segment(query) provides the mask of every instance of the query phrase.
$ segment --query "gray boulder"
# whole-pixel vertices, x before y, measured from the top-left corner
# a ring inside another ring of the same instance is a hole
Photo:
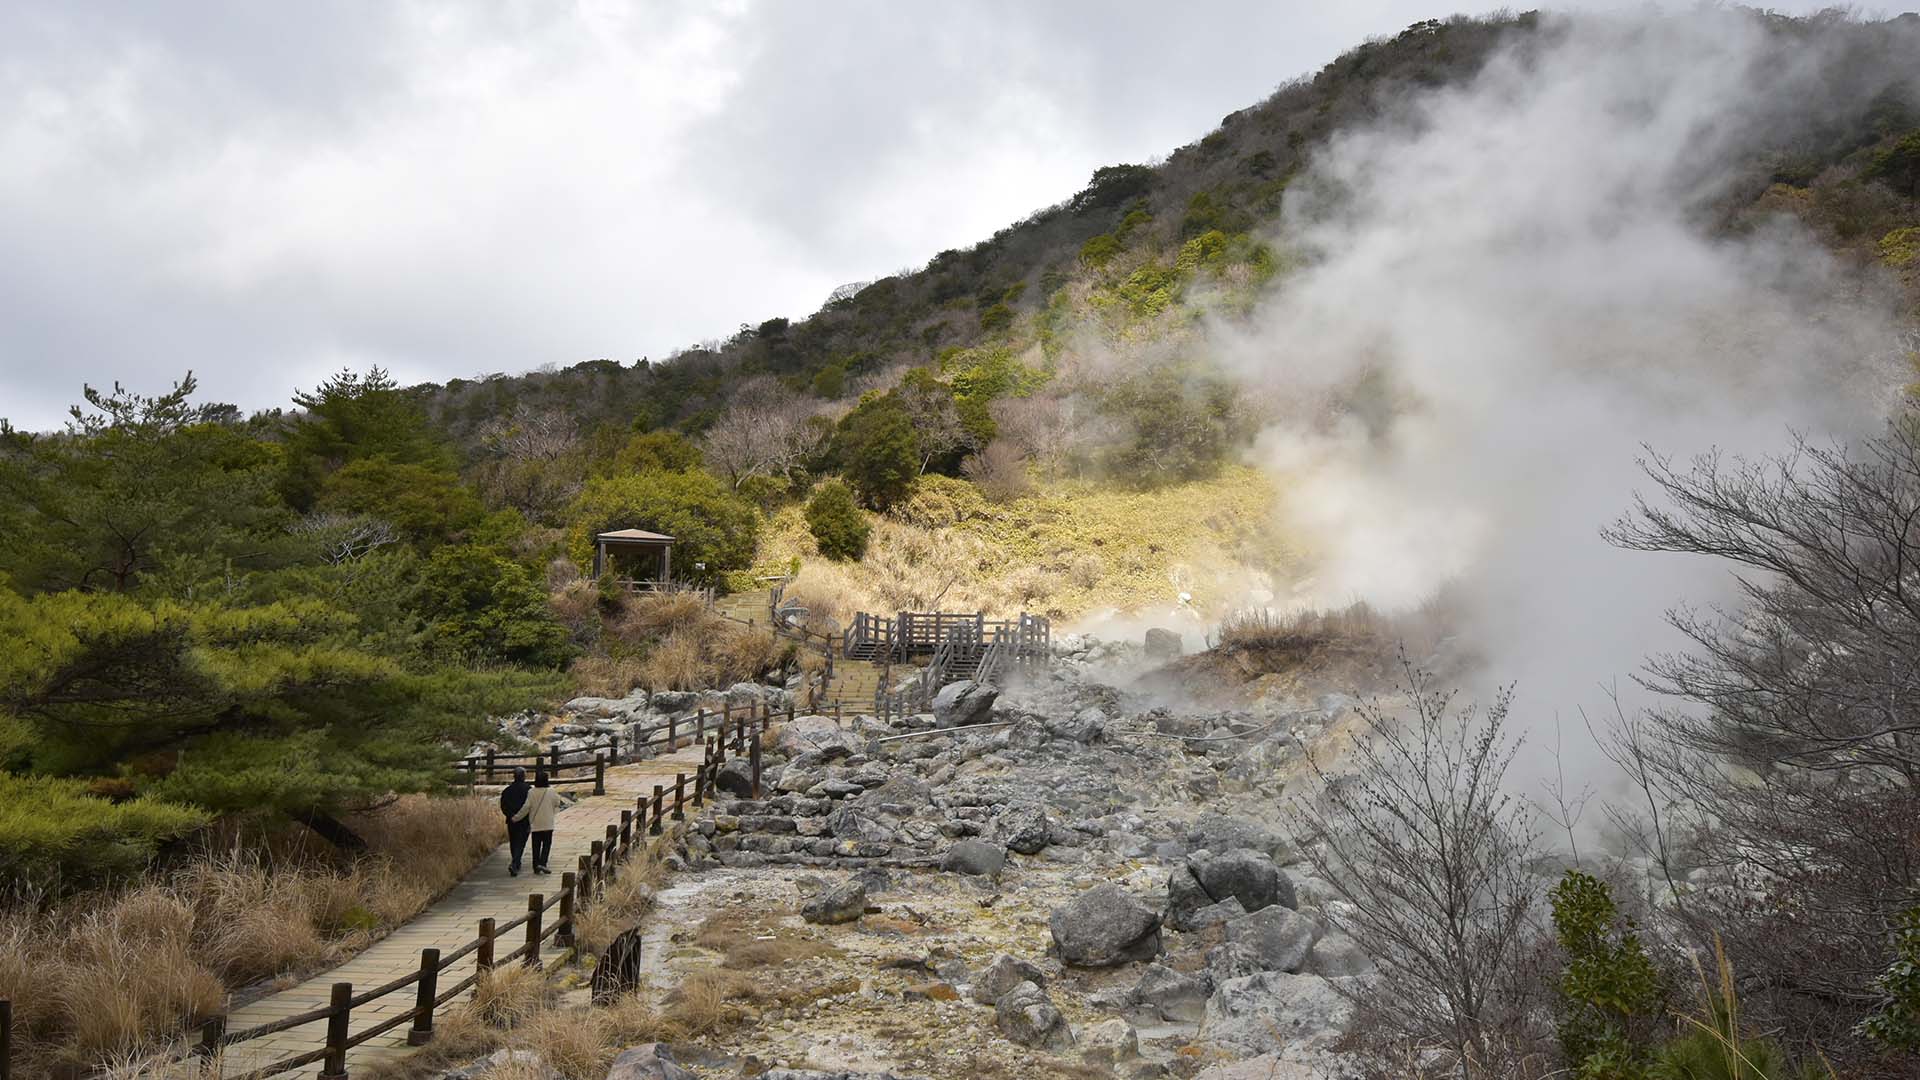
[[[738,682],[729,687],[726,692],[726,698],[729,703],[735,705],[751,705],[758,704],[765,700],[767,695],[767,688],[755,683],[747,682]]]
[[[1374,966],[1370,958],[1350,936],[1336,931],[1324,934],[1315,942],[1305,965],[1306,971],[1329,978],[1357,976],[1370,972]]]
[[[739,759],[728,759],[714,775],[714,785],[719,791],[738,798],[751,798],[753,793],[752,786],[752,773],[750,763]]]
[[[651,705],[653,711],[670,715],[691,711],[696,705],[700,696],[694,691],[660,691],[652,694]]]
[[[849,880],[824,890],[802,907],[803,920],[812,923],[832,925],[855,921],[865,912],[867,897],[866,885],[857,880]]]
[[[998,845],[973,839],[959,840],[949,848],[942,862],[942,869],[972,876],[996,877],[1002,872],[1007,860],[1006,850]]]
[[[625,1050],[615,1058],[605,1080],[698,1080],[695,1074],[677,1064],[667,1047],[658,1043],[646,1043]]]
[[[1052,823],[1042,808],[1035,804],[1025,803],[1006,807],[995,826],[1001,840],[1009,850],[1028,855],[1036,854],[1051,842],[1053,831]]]
[[[1184,650],[1182,639],[1178,633],[1161,628],[1151,628],[1145,632],[1144,641],[1145,654],[1149,661],[1167,661],[1181,656]]]
[[[1198,912],[1214,904],[1215,900],[1207,892],[1187,865],[1181,864],[1170,872],[1167,888],[1168,900],[1165,923],[1169,928],[1183,932],[1198,929],[1195,917]]]
[[[1134,961],[1152,959],[1161,953],[1160,916],[1139,899],[1110,882],[1087,890],[1050,914],[1049,925],[1056,948],[1064,962],[1084,967],[1106,967]]]
[[[1246,948],[1263,971],[1298,972],[1303,967],[1318,935],[1318,927],[1312,920],[1277,904],[1226,923],[1227,944]]]
[[[512,1049],[504,1048],[496,1051],[486,1059],[486,1075],[511,1069],[514,1075],[542,1080],[560,1080],[560,1073],[543,1059],[539,1052],[529,1049]],[[678,1076],[671,1080],[682,1080]]]
[[[977,683],[972,680],[962,680],[940,688],[931,705],[936,725],[942,729],[982,723],[990,717],[993,706],[1000,693],[993,687]]]
[[[1215,1044],[1252,1054],[1304,1049],[1325,1049],[1337,1040],[1352,1017],[1352,1005],[1325,979],[1316,975],[1269,972],[1228,980],[1217,988],[1207,1004],[1200,1038]]]
[[[1263,852],[1244,848],[1221,854],[1191,857],[1187,865],[1206,893],[1217,902],[1234,896],[1250,914],[1277,903],[1288,908],[1297,908],[1297,900],[1291,883],[1284,872]]]
[[[783,722],[776,728],[776,749],[789,756],[836,747],[855,753],[862,748],[860,743],[851,733],[844,730],[829,716],[814,715],[798,717],[791,721]]]
[[[1173,1022],[1197,1022],[1204,1016],[1208,998],[1208,988],[1204,979],[1178,972],[1156,962],[1146,968],[1130,996],[1134,1003],[1151,1010],[1163,1020]]]
[[[1248,819],[1213,813],[1202,815],[1189,829],[1186,838],[1188,849],[1194,851],[1204,849],[1218,854],[1240,849],[1250,849],[1264,853],[1281,865],[1293,862],[1296,856],[1291,844],[1284,836]]]
[[[996,1025],[1008,1039],[1022,1046],[1051,1050],[1065,1050],[1073,1044],[1072,1034],[1065,1019],[1040,987],[1032,982],[1023,981],[997,1000],[994,1005]]]
[[[1192,931],[1197,931],[1225,923],[1244,917],[1247,913],[1237,898],[1230,897],[1225,900],[1200,909],[1192,914],[1185,929]]]
[[[1219,986],[1231,980],[1261,973],[1266,970],[1259,958],[1249,946],[1237,943],[1225,943],[1208,950],[1205,957],[1207,979],[1212,986]]]
[[[970,992],[974,1000],[983,1004],[993,1004],[1022,982],[1030,982],[1043,988],[1047,982],[1046,974],[1035,965],[1024,960],[1003,953],[996,955],[990,964],[971,980]]]

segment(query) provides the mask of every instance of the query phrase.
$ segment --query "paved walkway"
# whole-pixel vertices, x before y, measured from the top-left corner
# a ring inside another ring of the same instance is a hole
[[[364,951],[332,969],[246,1005],[228,1016],[227,1030],[236,1032],[327,1005],[333,982],[351,982],[359,992],[418,970],[420,950],[432,947],[449,954],[476,938],[479,920],[488,916],[503,924],[527,913],[529,893],[552,894],[559,886],[561,873],[577,866],[579,856],[588,853],[593,840],[604,840],[607,824],[618,824],[621,810],[634,808],[634,799],[662,782],[670,789],[676,772],[692,776],[703,758],[703,748],[694,746],[670,755],[608,769],[604,796],[583,795],[557,816],[550,876],[531,876],[529,862],[518,877],[508,875],[509,852],[504,844],[477,865],[467,877],[424,911]],[[226,1048],[221,1064],[223,1075],[234,1076],[323,1046],[326,1023],[324,1019]],[[351,1029],[355,1033],[413,1008],[416,992],[411,986],[354,1009]],[[404,1023],[352,1050],[348,1056],[349,1069],[404,1054],[409,1024]],[[450,986],[473,973],[470,957],[441,972],[442,986]],[[495,950],[503,954],[525,943],[520,930],[501,936]],[[318,1073],[318,1064],[291,1070],[284,1076],[305,1077]]]

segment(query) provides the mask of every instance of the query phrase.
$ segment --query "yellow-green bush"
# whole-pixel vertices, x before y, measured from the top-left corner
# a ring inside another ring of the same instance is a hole
[[[200,809],[144,797],[116,803],[89,795],[86,780],[0,774],[0,882],[30,882],[41,885],[56,881],[67,887],[135,873],[144,868],[161,845],[207,826],[212,816]]]

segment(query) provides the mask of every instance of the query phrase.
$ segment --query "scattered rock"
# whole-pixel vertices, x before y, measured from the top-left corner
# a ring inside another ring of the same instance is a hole
[[[1263,1054],[1255,1057],[1210,1066],[1196,1075],[1193,1080],[1327,1080],[1329,1073],[1307,1064],[1285,1060],[1275,1054]]]
[[[1065,1050],[1073,1044],[1073,1038],[1066,1020],[1039,986],[1029,981],[1022,981],[995,1001],[995,1017],[997,1026],[1008,1039],[1020,1045],[1051,1050]]]
[[[1108,883],[1087,890],[1050,914],[1049,927],[1061,958],[1069,964],[1092,967],[1113,966],[1130,961],[1154,959],[1161,952],[1160,915],[1119,886]]]
[[[935,695],[932,706],[936,726],[940,728],[962,727],[985,722],[990,716],[1000,692],[995,688],[968,680],[962,680],[945,686]]]
[[[1161,628],[1152,628],[1145,631],[1144,642],[1145,654],[1149,661],[1162,662],[1177,658],[1182,655],[1184,648],[1180,635],[1172,631]]]
[[[658,1043],[646,1043],[625,1050],[615,1058],[605,1080],[698,1080],[695,1074],[679,1065],[665,1046]]]
[[[1341,1035],[1352,1015],[1352,1007],[1326,979],[1316,975],[1267,972],[1229,980],[1219,986],[1207,1003],[1201,1037],[1214,1043],[1255,1054],[1327,1047]]]
[[[1220,902],[1204,907],[1190,916],[1184,929],[1192,931],[1200,931],[1212,926],[1223,924],[1245,916],[1248,913],[1237,898],[1230,897]]]
[[[942,869],[973,876],[998,877],[1007,862],[1007,851],[998,845],[973,839],[959,840],[949,848],[942,862]]]
[[[664,714],[677,714],[693,710],[700,695],[691,691],[659,691],[652,695],[651,706],[654,711]]]
[[[486,1074],[492,1074],[511,1070],[514,1075],[542,1080],[560,1080],[560,1073],[546,1062],[538,1052],[530,1049],[514,1049],[504,1048],[496,1051],[486,1059]],[[652,1080],[645,1074],[639,1074],[638,1078],[614,1077],[609,1080]],[[684,1080],[679,1076],[673,1076],[668,1080]],[[685,1080],[698,1080],[689,1076]]]
[[[1131,995],[1132,1002],[1155,1011],[1163,1020],[1174,1022],[1198,1022],[1204,1015],[1208,999],[1207,985],[1203,979],[1178,972],[1156,962],[1146,968]]]
[[[866,911],[867,891],[865,885],[857,880],[849,880],[824,890],[804,905],[802,911],[803,920],[811,923],[831,925],[855,921]]]
[[[1048,978],[1037,966],[1027,961],[1003,953],[995,956],[992,962],[972,981],[970,989],[973,999],[983,1004],[993,1004],[1023,981],[1044,987]]]
[[[1111,1066],[1127,1062],[1139,1057],[1138,1036],[1133,1026],[1122,1019],[1115,1018],[1100,1023],[1084,1031],[1079,1042],[1082,1058],[1090,1063]]]
[[[1226,923],[1227,944],[1245,948],[1263,971],[1298,972],[1303,967],[1318,935],[1318,928],[1312,920],[1277,904]]]
[[[998,820],[997,829],[1004,844],[1009,850],[1027,855],[1037,854],[1052,841],[1053,829],[1052,823],[1042,808],[1034,804],[1026,803],[1007,807]]]

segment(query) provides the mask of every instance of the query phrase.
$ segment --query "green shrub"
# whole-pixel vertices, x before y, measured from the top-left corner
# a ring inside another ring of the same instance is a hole
[[[1621,919],[1607,886],[1590,875],[1570,869],[1550,894],[1556,939],[1568,958],[1559,984],[1561,1003],[1557,1032],[1561,1047],[1579,1080],[1639,1080],[1647,1074],[1646,1028],[1658,1015],[1665,996],[1661,981],[1630,923]]]
[[[850,488],[839,479],[831,479],[821,484],[807,504],[805,516],[810,531],[823,555],[834,560],[857,560],[864,555],[872,528],[857,506]]]
[[[1906,135],[1890,147],[1876,154],[1865,176],[1884,180],[1889,186],[1911,198],[1920,196],[1920,130]]]
[[[1088,268],[1099,269],[1122,251],[1121,243],[1111,234],[1100,234],[1089,239],[1082,246],[1079,253],[1079,261]]]
[[[980,317],[980,325],[982,330],[988,332],[996,332],[1009,326],[1013,320],[1014,314],[1011,308],[1005,303],[996,303],[981,312]]]
[[[673,560],[675,578],[709,581],[729,570],[750,565],[758,540],[761,519],[755,508],[720,480],[701,471],[655,472],[591,479],[569,509],[568,553],[579,566],[591,566],[594,552],[593,536],[599,532],[627,528],[642,528],[676,537]]]
[[[1920,1051],[1920,908],[1911,908],[1901,915],[1895,929],[1895,959],[1875,982],[1884,999],[1879,1009],[1859,1026],[1859,1033],[1893,1050],[1909,1052]]]
[[[494,550],[477,545],[441,546],[427,562],[418,599],[422,614],[428,619],[431,635],[466,659],[489,659],[553,668],[565,663],[571,655],[567,632],[549,613],[544,590],[531,571]]]
[[[903,405],[891,395],[871,395],[839,422],[833,438],[831,457],[867,504],[881,510],[904,495],[919,471],[922,444]]]
[[[1155,175],[1151,168],[1141,165],[1116,165],[1096,168],[1089,185],[1074,197],[1068,205],[1074,213],[1083,213],[1104,207],[1123,205],[1133,199],[1146,193],[1154,185]]]
[[[147,865],[161,845],[208,825],[212,815],[195,808],[150,798],[114,802],[88,795],[88,781],[0,774],[0,884],[9,887],[26,884],[59,892],[137,873]]]

